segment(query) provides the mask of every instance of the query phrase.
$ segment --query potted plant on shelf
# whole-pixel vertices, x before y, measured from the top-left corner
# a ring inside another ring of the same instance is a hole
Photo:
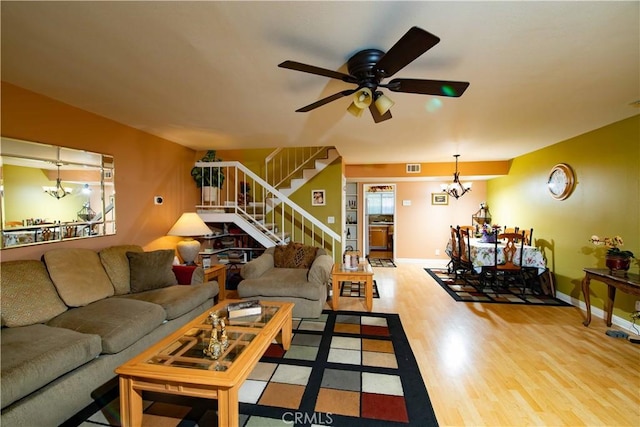
[[[217,190],[223,187],[225,176],[221,168],[211,167],[213,168],[194,166],[191,171],[191,175],[195,182],[198,188],[202,188],[203,201],[207,204],[216,204],[217,200]],[[216,157],[216,150],[208,150],[205,155],[200,161],[205,162],[218,162],[222,160]]]
[[[605,263],[612,274],[615,271],[626,271],[629,269],[631,260],[634,256],[633,252],[626,250],[621,250],[620,247],[624,244],[623,239],[619,236],[614,236],[613,238],[605,237],[601,238],[596,235],[592,235],[589,241],[597,246],[602,245],[608,247],[605,258]]]

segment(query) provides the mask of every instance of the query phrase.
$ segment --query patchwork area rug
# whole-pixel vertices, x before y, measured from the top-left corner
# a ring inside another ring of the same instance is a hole
[[[342,281],[341,286],[340,297],[359,297],[365,298],[365,282]],[[379,294],[376,280],[373,280],[373,298],[380,298]]]
[[[392,259],[382,258],[368,258],[368,260],[372,267],[396,267],[396,266]]]
[[[398,314],[369,313],[325,310],[319,319],[294,319],[294,334],[291,347],[287,352],[278,344],[271,345],[240,390],[240,426],[309,426],[313,425],[391,427],[398,426],[437,426],[437,419]],[[217,426],[216,400],[185,397],[145,392],[143,425],[156,426]],[[116,381],[95,404],[78,414],[63,425],[70,426],[120,426],[118,389]]]
[[[542,295],[533,294],[528,287],[524,295],[521,295],[521,287],[517,286],[495,290],[488,286],[483,288],[478,279],[469,279],[468,283],[460,278],[455,282],[455,274],[449,274],[446,269],[432,269],[424,268],[446,292],[457,301],[469,302],[497,303],[535,305],[566,306],[570,307],[571,305],[552,296],[540,294]]]

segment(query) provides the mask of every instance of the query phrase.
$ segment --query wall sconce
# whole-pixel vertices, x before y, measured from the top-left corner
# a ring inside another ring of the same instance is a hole
[[[468,183],[462,184],[459,179],[458,164],[458,160],[459,154],[454,155],[455,159],[455,168],[454,179],[451,184],[442,184],[441,187],[442,191],[457,199],[466,193],[471,190],[472,183]]]

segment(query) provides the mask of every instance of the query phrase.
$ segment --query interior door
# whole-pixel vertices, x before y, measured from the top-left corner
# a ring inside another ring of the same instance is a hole
[[[366,255],[368,256],[372,250],[381,250],[391,252],[391,258],[394,258],[395,248],[394,233],[389,231],[395,229],[395,184],[371,184],[364,186],[365,203],[364,204],[364,227],[363,231],[364,237],[363,247]],[[384,222],[377,222],[382,219]]]

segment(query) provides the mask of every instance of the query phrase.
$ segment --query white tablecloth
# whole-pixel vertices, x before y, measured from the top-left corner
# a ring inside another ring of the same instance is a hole
[[[490,266],[494,265],[494,252],[495,244],[480,242],[480,239],[474,238],[470,240],[471,254],[471,258],[474,269],[477,273],[481,272],[483,266]],[[545,271],[546,267],[546,263],[542,253],[537,247],[524,245],[523,267],[536,267],[539,275]],[[498,243],[498,264],[504,263],[504,243]],[[514,262],[518,266],[520,258],[520,246],[518,243]],[[447,245],[447,253],[451,252],[451,240]]]

